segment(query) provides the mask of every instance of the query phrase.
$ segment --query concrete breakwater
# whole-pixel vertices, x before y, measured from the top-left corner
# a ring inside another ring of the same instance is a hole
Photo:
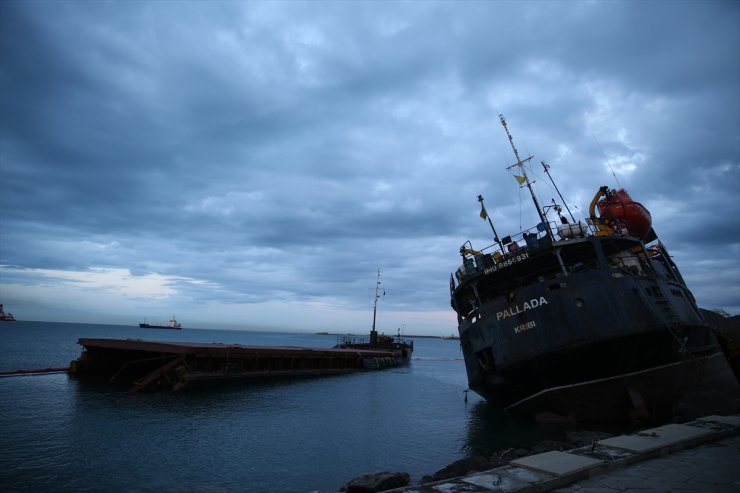
[[[719,416],[713,415],[682,424],[672,423],[630,434],[615,436],[590,432],[571,435],[572,442],[585,441],[584,445],[568,449],[562,442],[543,443],[533,449],[530,456],[527,450],[507,450],[490,459],[473,459],[455,463],[429,477],[425,477],[420,485],[378,489],[374,489],[372,475],[365,476],[362,482],[350,482],[342,489],[348,493],[365,493],[379,491],[398,493],[437,493],[544,492],[548,491],[571,492],[603,491],[607,488],[617,491],[624,491],[637,484],[649,491],[669,491],[675,489],[690,491],[740,491],[740,470],[736,467],[740,462],[740,415]],[[393,484],[388,478],[390,473],[384,472],[382,478],[386,485]],[[656,461],[674,454],[681,454],[672,460]],[[470,467],[474,469],[453,477],[448,477]],[[488,467],[497,461],[507,463]],[[402,472],[395,480],[403,480]]]

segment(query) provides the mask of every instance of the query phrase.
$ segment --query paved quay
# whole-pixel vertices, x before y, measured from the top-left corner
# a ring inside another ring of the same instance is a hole
[[[579,493],[630,493],[640,491],[681,492],[740,492],[740,415],[727,416],[708,416],[685,424],[670,424],[628,435],[622,435],[598,441],[591,445],[563,452],[553,451],[521,458],[510,462],[507,466],[443,481],[389,490],[394,493],[534,493],[538,492]]]

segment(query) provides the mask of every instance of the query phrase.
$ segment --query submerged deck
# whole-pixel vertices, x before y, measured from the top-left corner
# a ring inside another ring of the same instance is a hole
[[[79,359],[72,362],[69,374],[80,377],[102,377],[111,382],[127,383],[131,385],[130,393],[157,391],[177,391],[197,382],[236,379],[265,379],[275,377],[291,377],[339,374],[391,367],[400,364],[396,356],[392,351],[325,348],[311,348],[284,346],[256,346],[233,344],[185,342],[146,341],[138,339],[94,339],[84,338],[77,341],[84,349]]]

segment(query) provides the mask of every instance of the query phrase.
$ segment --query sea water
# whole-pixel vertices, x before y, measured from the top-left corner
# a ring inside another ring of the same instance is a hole
[[[434,338],[416,338],[413,359],[408,366],[380,371],[316,378],[199,387],[182,393],[129,395],[117,387],[81,382],[62,374],[0,378],[0,487],[2,491],[281,492],[337,491],[353,477],[384,470],[409,472],[414,483],[454,461],[473,454],[487,455],[500,448],[531,445],[543,437],[541,433],[502,418],[474,393],[465,394],[467,382],[459,341]],[[0,371],[65,367],[81,353],[78,338],[113,338],[332,348],[337,336],[317,334],[186,329],[180,330],[142,329],[138,327],[18,321],[0,324]]]

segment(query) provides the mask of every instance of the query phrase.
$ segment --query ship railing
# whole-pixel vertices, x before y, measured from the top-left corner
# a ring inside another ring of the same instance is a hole
[[[370,346],[371,342],[369,336],[358,336],[349,334],[347,335],[341,335],[337,337],[336,346],[350,346],[348,345],[360,346],[365,345]],[[379,338],[383,339],[386,342],[379,341],[380,345],[400,348],[404,346],[409,346],[413,347],[413,341],[405,339],[403,336],[396,336],[379,334]]]
[[[538,225],[513,235],[503,237],[498,241],[479,250],[474,249],[468,240],[460,249],[463,256],[463,263],[454,274],[458,285],[471,276],[483,273],[487,270],[501,265],[519,261],[527,258],[527,253],[552,243],[547,233],[547,227],[544,222]]]
[[[355,345],[370,344],[370,340],[368,336],[345,335],[341,335],[337,337],[337,346],[344,345]]]
[[[552,244],[552,239],[548,234],[548,229],[555,235],[557,240],[567,240],[594,235],[598,229],[590,220],[582,220],[575,223],[557,223],[553,221],[542,223],[513,235],[501,238],[499,242],[491,244],[480,250],[474,249],[469,241],[464,244],[460,250],[463,255],[463,263],[455,273],[454,278],[458,285],[469,277],[487,272],[526,259],[530,253]]]
[[[411,339],[407,339],[403,336],[391,336],[391,340],[394,345],[402,346],[407,345],[411,345],[413,348],[413,340]]]

